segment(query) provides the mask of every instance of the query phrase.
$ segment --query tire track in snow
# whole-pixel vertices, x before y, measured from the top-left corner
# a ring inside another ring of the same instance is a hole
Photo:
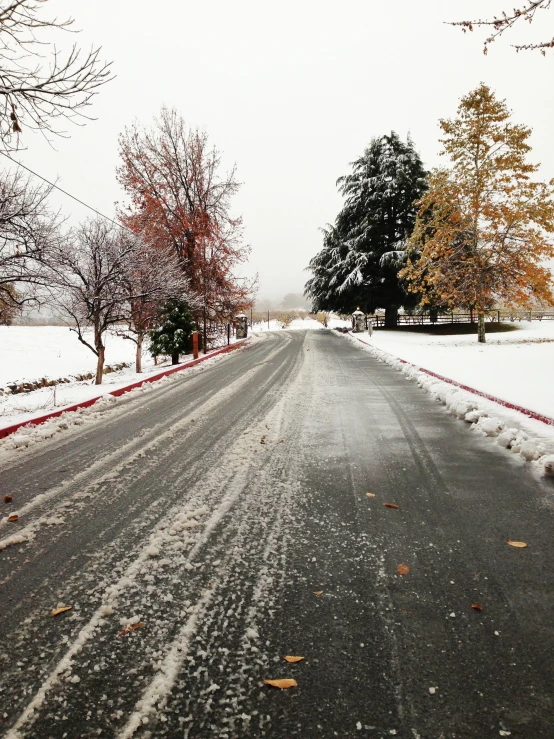
[[[21,716],[14,731],[18,731],[31,718],[33,714],[43,703],[49,691],[58,681],[62,673],[66,672],[76,655],[80,654],[85,644],[105,617],[104,606],[95,613],[93,617],[80,633],[76,640],[53,672],[45,682],[31,703]],[[128,585],[133,581],[133,576],[137,575],[137,570],[132,567],[119,582]],[[215,517],[219,519],[229,511],[229,500],[223,502]],[[240,459],[239,450],[236,445],[229,454],[228,465],[232,468],[231,461]],[[262,427],[254,431],[255,443],[259,445],[259,437]],[[213,520],[208,526],[208,532],[215,528]],[[193,556],[199,551],[200,544],[189,555]],[[237,491],[242,490],[243,486],[239,485]],[[220,482],[221,477],[219,472]]]
[[[197,430],[190,428],[191,414],[195,414],[195,421],[209,421],[208,415],[233,395],[243,390],[246,385],[251,384],[262,367],[257,365],[225,388],[220,390],[208,400],[198,405],[183,418],[182,411],[178,411],[169,422],[161,423],[156,426],[143,436],[130,441],[110,454],[94,462],[71,480],[44,493],[38,495],[16,512],[22,518],[35,511],[41,516],[30,523],[22,530],[0,540],[0,551],[15,543],[32,540],[41,526],[40,518],[67,514],[67,496],[77,501],[104,484],[116,480],[122,472],[147,454],[160,450],[163,455],[168,456]],[[263,391],[272,386],[275,376],[280,371],[278,367],[263,384]],[[0,520],[0,532],[13,525],[5,519]],[[274,359],[283,348],[278,346],[268,357],[267,361]],[[137,482],[149,472],[147,468],[141,470]],[[178,433],[186,431],[186,437],[174,438]],[[46,506],[54,501],[54,508],[45,510]],[[56,504],[56,500],[64,495],[64,500]],[[165,431],[161,431],[163,426],[167,427]]]

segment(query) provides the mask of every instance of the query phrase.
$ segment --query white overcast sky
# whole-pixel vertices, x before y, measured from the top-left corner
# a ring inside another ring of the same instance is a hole
[[[90,112],[98,119],[82,128],[68,127],[71,139],[55,141],[56,151],[31,136],[20,160],[108,215],[113,215],[115,202],[124,199],[115,179],[118,133],[135,119],[148,124],[163,105],[177,108],[189,125],[204,128],[229,165],[236,163],[242,190],[235,200],[235,211],[244,217],[246,239],[253,249],[246,273],[260,273],[259,296],[279,300],[286,292],[301,292],[309,275],[303,270],[322,244],[319,228],[334,220],[341,203],[334,184],[373,137],[395,130],[404,138],[409,131],[427,167],[439,164],[438,118],[454,116],[460,98],[483,80],[508,102],[516,120],[533,127],[533,159],[542,163],[542,176],[554,178],[553,115],[552,89],[554,57],[529,52],[517,54],[508,44],[533,36],[551,38],[554,31],[554,10],[543,12],[529,29],[523,27],[494,45],[487,56],[482,55],[484,31],[466,34],[444,22],[490,15],[512,7],[514,0],[418,0],[278,0],[164,0],[160,2],[141,0],[50,0],[44,10],[62,17],[72,14],[82,32],[75,39],[81,46],[102,45],[104,58],[112,60],[116,79],[100,91]],[[87,211],[61,195],[56,201],[72,219],[86,218]],[[74,41],[68,34],[58,34],[61,48]]]

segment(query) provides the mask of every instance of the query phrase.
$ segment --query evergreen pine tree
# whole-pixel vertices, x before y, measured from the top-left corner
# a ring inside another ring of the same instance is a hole
[[[170,300],[165,303],[160,311],[156,327],[149,333],[150,343],[149,352],[155,357],[162,355],[171,356],[172,364],[178,364],[180,354],[191,350],[191,333],[198,329],[189,306],[185,301]]]
[[[309,268],[315,276],[306,283],[305,293],[312,301],[312,311],[333,310],[350,313],[358,306],[367,313],[384,307],[386,326],[396,325],[399,306],[415,306],[418,297],[408,294],[398,277],[398,272],[405,262],[404,244],[413,230],[417,209],[414,204],[426,191],[426,172],[410,137],[405,144],[394,131],[390,135],[373,139],[361,158],[354,162],[352,173],[338,180],[339,191],[345,198],[345,203],[334,224],[324,231],[324,243],[322,251],[311,260]]]

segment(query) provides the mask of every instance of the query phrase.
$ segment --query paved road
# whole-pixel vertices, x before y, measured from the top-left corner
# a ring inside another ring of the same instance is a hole
[[[552,560],[554,485],[536,479],[523,464],[452,417],[409,380],[330,331],[270,333],[245,351],[87,417],[86,423],[1,462],[1,494],[12,494],[21,519],[15,524],[0,523],[0,736],[12,738],[138,737],[324,739],[328,737],[479,738],[506,736],[537,739],[554,737],[554,569]],[[283,691],[264,685],[263,679],[296,678],[298,687]],[[508,547],[507,538],[529,542],[527,550]],[[50,611],[61,603],[73,609],[51,618]],[[2,548],[18,531],[25,542]],[[288,665],[283,655],[305,656],[302,662]],[[396,572],[402,562],[411,569],[404,577]]]

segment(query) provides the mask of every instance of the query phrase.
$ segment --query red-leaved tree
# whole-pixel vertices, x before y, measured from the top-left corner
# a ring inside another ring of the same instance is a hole
[[[251,306],[253,282],[236,278],[234,270],[247,259],[250,250],[243,242],[242,218],[230,215],[231,200],[240,187],[234,168],[224,173],[219,150],[210,146],[206,132],[188,128],[177,111],[164,109],[149,130],[136,124],[125,130],[119,139],[121,164],[117,172],[118,180],[130,198],[131,205],[119,214],[123,223],[156,247],[164,248],[169,244],[174,248],[192,290],[200,297],[201,312],[211,320],[229,320],[231,312]]]

